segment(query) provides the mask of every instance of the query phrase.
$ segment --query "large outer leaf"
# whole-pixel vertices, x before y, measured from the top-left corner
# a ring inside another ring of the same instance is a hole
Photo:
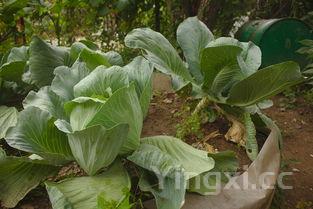
[[[90,50],[90,49],[85,48],[80,52],[79,59],[84,62],[85,62],[87,67],[91,70],[93,70],[97,67],[101,65],[103,65],[107,67],[110,67],[111,65],[109,62],[108,58],[102,53]]]
[[[69,54],[68,49],[59,47],[52,46],[47,43],[39,38],[35,36],[32,40],[30,45],[29,52],[30,53],[29,64],[31,76],[32,81],[39,87],[45,86],[46,85],[50,85],[54,77],[53,72],[56,67],[64,65],[69,66],[70,64],[70,58]]]
[[[246,145],[245,143],[246,152],[249,158],[253,161],[255,160],[257,156],[259,151],[256,136],[256,129],[251,117],[250,113],[244,113],[243,116],[243,123],[245,127],[246,135]]]
[[[210,157],[208,157],[207,152],[196,149],[189,145],[176,138],[168,136],[155,136],[151,137],[141,138],[141,143],[146,144],[152,145],[157,147],[163,152],[170,156],[182,165],[185,170],[186,180],[213,169],[214,165],[214,160]]]
[[[10,62],[23,61],[27,62],[29,58],[28,49],[30,47],[26,46],[22,46],[20,47],[13,47],[11,50],[9,56],[8,54],[7,62]]]
[[[134,83],[128,87],[124,87],[115,91],[109,99],[103,103],[90,100],[86,102],[82,103],[77,103],[71,107],[70,120],[71,125],[74,131],[82,130],[88,127],[98,125],[102,125],[107,128],[110,128],[118,124],[123,123],[129,124],[130,128],[128,136],[128,140],[124,142],[123,147],[121,153],[125,154],[134,150],[139,146],[139,140],[140,138],[143,120],[142,112],[138,98],[136,93]]]
[[[171,178],[175,178],[175,173],[178,172],[182,172],[183,168],[180,162],[167,153],[163,151],[159,148],[156,146],[148,144],[141,144],[139,148],[130,155],[127,159],[131,161],[137,165],[150,171],[154,172],[158,175],[161,175],[166,176]]]
[[[100,125],[88,128],[84,130],[68,134],[69,144],[71,148],[73,155],[78,163],[89,175],[93,175],[102,168],[109,166],[113,162],[117,156],[122,146],[123,142],[127,140],[128,128],[128,124],[121,124],[116,126],[111,129],[107,129]]]
[[[184,175],[178,173],[176,178],[171,178],[167,177],[163,178],[162,182],[162,188],[160,188],[156,185],[152,184],[154,183],[148,180],[151,178],[145,171],[142,177],[141,177],[139,182],[139,186],[142,191],[151,192],[154,196],[156,201],[157,209],[180,209],[184,203],[185,196],[186,190],[186,185],[184,177]]]
[[[217,170],[221,172],[234,172],[238,169],[239,165],[239,163],[236,157],[236,153],[232,151],[222,151],[224,152],[212,153],[208,153],[208,156],[213,158],[216,163],[215,164],[214,170]]]
[[[203,79],[200,68],[200,54],[201,50],[205,48],[209,42],[213,40],[214,37],[210,30],[207,28],[205,24],[200,21],[197,17],[190,17],[185,20],[178,26],[177,31],[177,40],[183,51],[187,62],[189,66],[188,67],[190,71],[198,83],[201,83]]]
[[[15,126],[17,122],[18,112],[16,109],[17,108],[12,107],[0,106],[0,139],[4,138],[7,131],[10,127]]]
[[[148,111],[149,106],[152,95],[152,81],[153,65],[148,62],[147,60],[142,57],[136,57],[133,61],[124,67],[123,68],[128,74],[129,79],[130,81],[134,81],[136,85],[136,91],[139,99],[143,114],[143,116],[146,116]]]
[[[15,157],[5,157],[0,159],[0,198],[2,206],[11,208],[15,207],[20,200],[24,198],[27,193],[38,185],[41,181],[45,180],[48,176],[53,175],[58,169],[58,167],[46,164],[42,161],[38,160],[31,160],[27,158],[23,157],[19,158]]]
[[[85,63],[81,62],[75,62],[71,68],[64,66],[57,67],[54,72],[55,76],[52,82],[51,86],[51,90],[65,100],[63,101],[69,101],[73,99],[74,99],[74,86],[85,77],[89,74],[89,70],[87,68]]]
[[[262,59],[262,53],[260,48],[252,42],[248,42],[246,43],[242,43],[243,47],[242,46],[243,50],[241,54],[241,55],[244,61],[245,66],[243,66],[241,65],[242,68],[245,68],[245,71],[246,75],[250,75],[254,73],[260,68]]]
[[[36,107],[40,109],[48,112],[55,118],[61,119],[65,119],[66,118],[63,107],[64,103],[64,100],[57,95],[51,90],[50,86],[46,86],[41,88],[38,92],[31,91],[23,101],[23,105],[25,109],[29,107]]]
[[[218,184],[220,183],[227,183],[229,179],[227,176],[234,174],[237,170],[239,166],[239,164],[235,153],[231,151],[223,151],[225,152],[213,153],[215,154],[209,153],[208,156],[213,158],[215,162],[215,166],[211,171],[207,172],[204,173],[199,176],[196,177],[189,180],[188,191],[195,192],[203,195],[207,195],[211,193],[211,194],[217,191],[218,187],[222,186]],[[219,173],[221,178],[221,182],[217,182],[216,179],[217,180],[216,176],[212,175],[213,173]]]
[[[114,51],[110,51],[105,53],[97,52],[97,49],[88,44],[84,41],[85,42],[80,41],[82,42],[76,42],[72,44],[70,52],[70,54],[71,58],[74,62],[79,56],[81,60],[85,60],[88,64],[88,66],[95,65],[90,69],[92,70],[94,66],[96,67],[99,65],[104,65],[108,67],[111,65],[116,65],[121,66],[123,65],[123,61],[122,56],[118,53]],[[88,52],[83,52],[83,55],[80,56],[80,54],[85,48]],[[88,43],[95,44],[91,42],[90,42]]]
[[[229,97],[226,102],[233,105],[242,106],[247,106],[255,104],[261,101],[281,92],[288,87],[294,85],[304,80],[301,74],[299,65],[294,62],[288,61],[290,62],[286,62],[270,66],[260,70],[247,78],[236,84],[230,91]]]
[[[231,84],[240,79],[242,73],[238,64],[237,59],[238,55],[241,53],[242,49],[236,46],[227,45],[225,46],[209,47],[204,49],[201,54],[201,69],[204,75],[204,79],[203,88],[208,90],[210,95],[217,97],[224,91],[228,89]]]
[[[98,67],[86,77],[79,82],[74,88],[74,93],[75,97],[85,96],[89,97],[96,96],[102,96],[107,98],[108,97],[117,90],[123,87],[128,86],[129,83],[127,73],[117,66],[112,66],[114,67],[107,68],[103,66],[99,66],[101,67]]]
[[[184,199],[186,186],[184,169],[183,168],[179,161],[178,161],[157,147],[152,145],[146,144],[141,144],[140,148],[133,153],[128,159],[143,168],[155,173],[158,178],[158,180],[150,176],[148,172],[144,171],[140,179],[139,186],[142,191],[148,191],[152,192],[155,197],[157,206],[158,209],[180,209],[181,206]]]
[[[131,183],[126,170],[125,170],[120,162],[115,162],[112,167],[108,170],[99,175],[91,177],[77,177],[65,180],[58,183],[46,182],[46,186],[53,209],[95,209],[97,206],[97,197],[100,195],[106,198],[106,201],[115,201],[117,202],[124,198],[125,198],[125,189],[130,190],[130,183]]]
[[[238,58],[239,64],[243,73],[247,76],[248,76],[254,73],[258,70],[261,65],[261,56],[262,56],[260,48],[253,43],[251,42],[240,42],[236,39],[229,37],[222,37],[210,42],[207,47],[227,46],[226,45],[232,46],[236,46],[242,48],[242,52]]]
[[[187,81],[193,81],[193,80],[184,63],[174,48],[170,43],[163,35],[148,28],[138,28],[140,29],[135,29],[128,34],[125,39],[125,43],[127,47],[134,48],[144,49],[146,53],[145,56],[149,61],[156,65],[156,68],[162,72],[168,74],[173,74],[181,77]]]
[[[259,112],[258,115],[262,121],[266,126],[269,130],[270,129],[276,130],[278,135],[277,134],[278,140],[278,141],[280,149],[282,149],[282,142],[283,144],[282,139],[283,141],[282,136],[282,135],[280,130],[276,123],[270,118],[266,116],[266,115]]]
[[[70,50],[70,56],[71,60],[75,62],[79,56],[82,50],[84,49],[88,49],[88,47],[84,44],[80,42],[76,42],[72,44]]]
[[[54,123],[57,128],[61,131],[68,134],[73,132],[72,128],[69,122],[65,120],[59,119],[57,119]]]
[[[3,64],[0,68],[0,77],[4,79],[4,80],[17,82],[21,82],[21,79],[25,69],[26,63],[25,61],[17,61],[15,62],[11,62]]]
[[[35,107],[30,107],[25,109],[20,113],[18,122],[16,126],[9,129],[7,133],[5,138],[8,144],[12,147],[28,152],[37,154],[55,163],[62,163],[73,158],[72,157],[71,151],[67,140],[67,136],[63,133],[58,130],[54,125],[53,120],[50,114]]]
[[[99,46],[95,43],[90,40],[84,39],[85,40],[81,40],[78,42],[82,43],[90,49],[93,50],[97,51],[95,50],[99,50]]]
[[[0,69],[0,77],[4,78],[4,79],[9,81],[20,82],[22,81],[22,77],[24,72],[28,67],[27,61],[29,60],[28,48],[30,47],[26,46],[22,46],[20,47],[13,47],[8,55],[6,62]]]
[[[123,66],[124,62],[122,57],[118,52],[112,51],[110,51],[103,54],[107,57],[107,58],[110,64],[112,65]]]

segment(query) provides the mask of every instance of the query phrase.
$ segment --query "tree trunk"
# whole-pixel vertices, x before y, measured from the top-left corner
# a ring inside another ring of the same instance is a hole
[[[199,7],[198,12],[198,14],[197,15],[200,20],[203,20],[204,15],[205,17],[205,12],[208,6],[209,6],[210,0],[202,0]]]
[[[198,13],[199,8],[201,4],[201,0],[182,0],[182,5],[185,12],[183,13],[185,13],[187,17],[196,16]]]
[[[212,30],[213,30],[217,22],[218,16],[222,9],[224,4],[225,4],[225,0],[211,0],[208,5],[206,10],[204,12],[203,16],[203,20],[208,27]]]
[[[25,18],[21,17],[17,20],[16,25],[15,43],[17,45],[24,45],[26,44],[25,27],[24,19]]]
[[[159,32],[160,32],[160,21],[161,23],[160,17],[161,19],[160,14],[160,0],[155,0],[154,7],[155,5],[154,9],[155,19],[155,30]]]

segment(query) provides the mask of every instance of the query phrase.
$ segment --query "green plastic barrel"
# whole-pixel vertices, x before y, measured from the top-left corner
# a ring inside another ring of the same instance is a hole
[[[307,64],[304,56],[297,53],[296,50],[303,46],[298,42],[305,39],[313,39],[313,35],[312,30],[308,25],[300,20],[292,18],[284,18],[280,19],[259,20],[251,21],[243,25],[236,34],[236,38],[242,42],[246,42],[251,41],[260,47],[262,54],[262,67],[290,60],[296,61],[303,67]]]

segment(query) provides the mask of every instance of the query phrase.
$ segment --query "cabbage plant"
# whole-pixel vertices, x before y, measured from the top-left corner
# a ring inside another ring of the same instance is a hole
[[[70,47],[59,47],[49,44],[35,36],[32,40],[29,46],[14,47],[10,50],[1,58],[0,67],[0,105],[0,126],[2,127],[0,130],[0,139],[3,138],[7,128],[15,124],[17,110],[13,107],[8,107],[4,105],[15,106],[19,106],[22,99],[27,95],[30,90],[37,90],[43,86],[50,85],[55,76],[54,73],[54,69],[59,66],[63,66],[72,67],[82,48],[86,48],[80,58],[82,60],[87,59],[86,56],[91,56],[95,66],[101,64],[106,66],[113,65],[123,65],[123,59],[117,52],[111,51],[104,53],[96,52],[91,49],[96,47],[85,40],[83,41],[86,45],[80,42],[75,43]],[[90,65],[91,61],[86,64]],[[101,57],[105,57],[102,60]]]
[[[32,40],[41,44],[29,46],[34,51],[30,54],[29,69],[32,74],[32,79],[39,89],[35,91],[31,91],[23,101],[23,110],[18,113],[18,118],[15,125],[9,128],[5,135],[5,139],[8,145],[23,152],[23,156],[8,156],[0,148],[0,198],[2,206],[12,208],[31,190],[44,181],[53,209],[69,208],[78,209],[103,209],[112,208],[125,209],[134,206],[128,201],[132,182],[125,162],[132,163],[139,173],[139,186],[142,191],[149,191],[154,195],[158,209],[179,209],[183,205],[186,189],[204,195],[214,189],[206,185],[215,185],[215,181],[205,175],[211,172],[234,172],[238,166],[233,152],[223,152],[216,154],[209,154],[204,151],[198,150],[176,138],[169,136],[157,136],[141,138],[141,132],[143,120],[147,113],[152,93],[151,79],[154,66],[142,57],[137,57],[127,65],[122,64],[120,57],[117,53],[105,53],[93,50],[81,43],[74,43],[70,48],[54,47],[36,37]],[[86,174],[82,176],[66,176],[60,181],[53,181],[63,167],[72,162],[76,162]]]
[[[14,126],[17,120],[17,109],[12,105],[17,105],[21,100],[34,86],[27,83],[23,76],[28,70],[29,50],[29,46],[22,46],[20,47],[14,47],[1,57],[0,66],[0,106],[0,139],[4,138],[5,134],[9,127]],[[6,106],[9,105],[10,107]]]
[[[158,70],[171,76],[174,89],[177,91],[191,91],[192,96],[202,99],[196,109],[195,113],[210,104],[221,114],[225,116],[231,121],[232,125],[225,138],[241,144],[246,147],[247,153],[251,159],[255,159],[258,153],[258,147],[255,136],[255,126],[251,115],[261,116],[261,109],[271,105],[270,97],[281,92],[288,87],[295,85],[303,80],[297,63],[290,61],[273,65],[259,70],[261,63],[261,52],[258,46],[250,42],[246,43],[240,42],[234,38],[226,37],[215,38],[209,29],[200,21],[195,17],[190,17],[181,23],[177,30],[177,41],[184,55],[184,60],[180,57],[179,53],[163,35],[148,28],[141,28],[135,29],[128,34],[124,40],[127,47],[141,49],[146,59],[153,63]]]
[[[29,60],[28,51],[28,47],[24,46],[20,47],[15,47],[11,49],[8,53],[1,57],[0,66],[0,113],[0,139],[2,139],[8,127],[12,126],[16,120],[16,114],[17,110],[13,107],[8,107],[5,105],[12,105],[19,102],[22,97],[26,95],[28,91],[32,89],[32,86],[24,82],[23,81],[22,76],[26,69],[28,58]]]

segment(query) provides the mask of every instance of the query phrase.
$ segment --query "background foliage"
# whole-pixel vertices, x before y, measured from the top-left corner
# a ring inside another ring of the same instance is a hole
[[[187,17],[197,15],[216,35],[228,35],[235,22],[243,16],[247,16],[249,19],[266,18],[294,17],[302,18],[308,22],[312,21],[313,2],[304,0],[246,0],[242,1],[236,0],[111,0],[1,0],[0,3],[0,52],[4,53],[11,47],[29,43],[32,35],[36,34],[60,45],[71,45],[75,40],[85,38],[95,41],[101,45],[101,48],[108,49],[117,48],[121,51],[123,51],[122,41],[125,36],[132,28],[141,27],[150,27],[155,30],[160,32],[174,42],[175,30],[180,22]]]

